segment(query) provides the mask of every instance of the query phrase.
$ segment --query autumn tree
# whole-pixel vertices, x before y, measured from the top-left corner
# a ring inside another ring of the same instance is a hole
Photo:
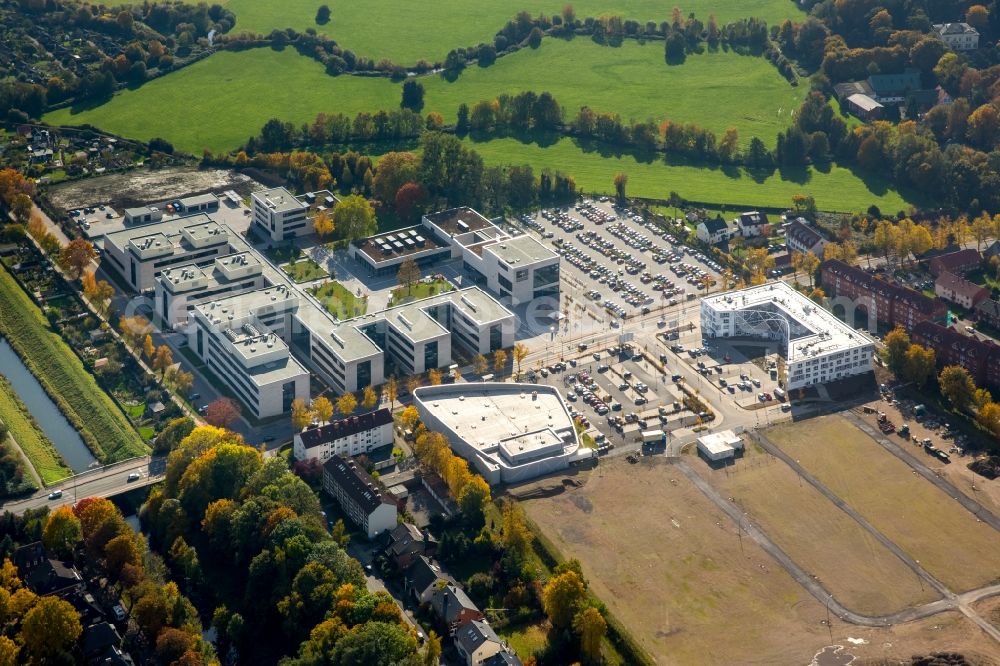
[[[85,269],[97,255],[96,251],[91,243],[84,239],[74,239],[67,244],[60,252],[59,257],[59,263],[72,280],[80,277]]]
[[[75,547],[82,539],[82,530],[80,522],[70,506],[63,506],[54,510],[49,516],[43,529],[42,540],[46,548],[62,558],[70,557]]]
[[[415,406],[410,405],[402,410],[399,417],[400,423],[404,429],[413,430],[416,424],[419,420],[419,414]]]
[[[529,349],[523,342],[519,342],[514,345],[512,351],[513,359],[517,366],[517,373],[518,377],[520,379],[522,363],[529,354]]]
[[[883,360],[891,371],[898,373],[902,370],[905,355],[910,346],[910,337],[902,327],[898,326],[884,336],[882,355]]]
[[[317,419],[320,423],[329,423],[334,412],[334,407],[330,400],[324,396],[320,396],[312,400],[311,407]]]
[[[329,213],[324,210],[317,213],[313,219],[313,227],[314,231],[319,238],[321,242],[334,232],[335,228],[333,219]]]
[[[552,577],[545,586],[542,593],[542,605],[545,612],[554,626],[564,628],[571,626],[574,617],[585,599],[586,593],[586,588],[582,577],[575,571],[570,570]]]
[[[93,270],[82,273],[81,281],[84,294],[100,315],[107,315],[108,301],[114,296],[114,289],[110,283],[105,280],[96,281],[95,272]]]
[[[492,500],[490,487],[480,475],[474,475],[464,484],[457,497],[458,505],[466,521],[472,525],[481,525],[483,521],[483,514],[485,506]]]
[[[482,376],[486,371],[488,367],[488,362],[486,358],[483,354],[477,354],[474,358],[472,362],[474,372],[478,375]]]
[[[166,371],[173,363],[172,353],[170,347],[162,343],[156,350],[152,365],[154,371],[159,371],[162,378]]]
[[[442,644],[441,639],[434,630],[429,630],[424,650],[423,661],[423,666],[439,666],[442,649]]]
[[[494,360],[493,365],[495,373],[500,374],[503,372],[506,366],[508,355],[506,351],[502,349],[497,349],[494,353]]]
[[[133,348],[138,348],[140,341],[144,340],[144,336],[152,330],[152,327],[147,319],[138,314],[131,317],[122,317],[119,322],[119,329],[122,336],[128,345]]]
[[[389,377],[384,386],[385,397],[390,400],[390,411],[394,411],[394,404],[398,397],[398,383],[396,378],[394,375]]]
[[[152,362],[156,351],[152,336],[151,334],[146,334],[143,343],[143,350],[142,352],[143,356],[147,361]]]
[[[623,172],[617,172],[613,179],[613,183],[615,190],[616,198],[619,203],[624,203],[626,196],[626,188],[628,180],[628,176]]]
[[[419,376],[415,375],[410,375],[406,380],[406,387],[408,392],[411,396],[414,392],[421,384],[421,380]]]
[[[811,251],[810,251],[802,255],[800,262],[801,271],[809,277],[809,284],[811,288],[814,284],[815,274],[820,264],[819,258]]]
[[[974,381],[965,368],[957,365],[949,365],[942,370],[938,377],[940,392],[958,411],[967,411],[972,404],[975,396],[976,386]]]
[[[750,278],[750,283],[753,285],[763,284],[766,280],[766,272],[775,265],[774,258],[768,253],[766,248],[751,248],[747,250],[746,259],[746,263]]]
[[[974,4],[967,9],[965,15],[965,21],[970,25],[980,31],[982,31],[988,27],[989,21],[989,11],[983,4]]]
[[[572,625],[575,632],[579,635],[581,655],[587,663],[599,663],[601,656],[601,644],[607,630],[606,621],[598,609],[592,606],[588,606],[580,611],[574,616]]]
[[[291,423],[294,430],[299,431],[305,428],[312,422],[313,416],[312,411],[308,408],[304,399],[300,398],[295,398],[291,404]]]
[[[52,595],[39,598],[35,604],[24,616],[21,627],[20,638],[24,651],[34,659],[33,663],[65,663],[82,632],[79,615],[70,603]]]
[[[346,392],[337,399],[337,411],[344,416],[351,414],[357,407],[358,401],[352,392]]]
[[[367,410],[371,410],[379,403],[379,396],[376,390],[370,384],[364,388],[362,402],[363,407]]]
[[[375,212],[368,200],[359,195],[350,195],[340,200],[333,210],[333,219],[336,233],[340,238],[350,240],[367,237],[373,235],[377,228]]]
[[[904,378],[916,384],[918,388],[923,386],[929,377],[933,375],[935,367],[935,351],[916,344],[911,344],[904,356],[903,365],[903,374]]]
[[[407,257],[400,265],[397,275],[397,281],[401,287],[406,287],[408,296],[412,293],[412,285],[419,281],[421,277],[420,270],[416,263],[411,257]]]
[[[221,397],[208,404],[204,417],[209,424],[220,428],[226,429],[241,417],[240,409],[237,403],[228,397]]]
[[[433,368],[428,371],[428,381],[431,386],[436,386],[442,384],[442,373],[437,369]]]

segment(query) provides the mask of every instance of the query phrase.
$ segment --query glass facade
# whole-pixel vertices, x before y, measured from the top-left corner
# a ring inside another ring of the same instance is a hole
[[[558,283],[560,274],[559,269],[559,262],[539,268],[534,271],[533,287],[537,289],[554,283]]]
[[[371,369],[371,360],[366,360],[357,364],[357,387],[360,388],[366,387],[370,385],[372,376]]]

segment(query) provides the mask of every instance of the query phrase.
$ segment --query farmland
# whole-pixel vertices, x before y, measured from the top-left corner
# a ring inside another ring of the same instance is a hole
[[[912,472],[908,466],[839,416],[825,416],[801,425],[779,426],[768,431],[770,438],[838,496],[849,504],[884,534],[918,561],[928,571],[956,592],[975,588],[995,581],[1000,562],[1000,534],[968,512],[937,488]]]
[[[314,22],[319,3],[309,0],[290,0],[281,3],[265,2],[261,0],[226,0],[223,4],[238,16],[234,32],[247,30],[266,34],[275,29],[293,28],[302,31],[310,27],[336,40],[347,49],[374,59],[388,58],[400,64],[412,64],[421,59],[442,60],[451,49],[490,41],[508,20],[514,19],[518,11],[525,10],[536,16],[540,13],[550,15],[559,14],[566,3],[555,0],[523,0],[519,4],[503,0],[442,0],[431,3],[410,4],[404,8],[392,0],[373,0],[363,3],[329,3],[332,11],[331,20],[323,26]],[[762,18],[770,25],[776,25],[785,18],[800,18],[804,15],[792,0],[691,0],[680,4],[685,16],[693,11],[704,22],[712,12],[721,23],[752,16]],[[618,14],[627,19],[661,22],[669,20],[673,5],[651,0],[578,0],[573,3],[578,19]]]
[[[746,512],[747,520],[760,527],[802,567],[818,577],[827,590],[851,610],[867,615],[884,615],[939,598],[932,589],[922,585],[913,571],[846,514],[842,512],[810,485],[801,483],[794,470],[767,454],[750,449],[744,458],[726,470],[709,471],[704,466],[704,475]]]
[[[49,330],[47,323],[41,312],[6,271],[0,271],[0,332],[8,341],[70,422],[79,432],[89,448],[101,461],[113,461],[146,454],[148,450],[121,410],[97,384],[94,378],[60,337]]]
[[[537,172],[544,168],[573,175],[579,187],[588,192],[612,193],[614,174],[621,172],[628,174],[627,195],[665,199],[671,190],[690,200],[720,204],[787,208],[794,194],[807,193],[814,196],[820,209],[834,211],[861,211],[874,204],[886,211],[904,210],[910,200],[883,183],[871,178],[863,179],[847,168],[835,165],[829,167],[779,170],[765,174],[753,173],[741,168],[714,168],[685,164],[666,163],[662,158],[650,161],[640,160],[630,154],[565,138],[541,145],[506,138],[470,143],[490,164],[531,164]]]

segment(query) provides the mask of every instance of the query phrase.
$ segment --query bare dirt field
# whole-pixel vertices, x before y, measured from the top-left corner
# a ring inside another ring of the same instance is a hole
[[[900,659],[937,650],[955,650],[981,658],[977,663],[993,663],[1000,651],[980,630],[956,613],[946,613],[926,620],[885,629],[872,629],[846,624],[834,617],[831,629],[824,624],[826,609],[793,581],[789,575],[746,537],[741,552],[736,526],[664,459],[644,459],[634,466],[617,457],[603,462],[596,470],[576,476],[584,484],[579,488],[564,487],[561,477],[542,480],[532,486],[553,490],[551,496],[522,502],[532,520],[566,556],[578,558],[595,592],[660,664],[806,664],[827,645],[838,644],[860,659]],[[532,490],[524,486],[517,494]]]
[[[995,581],[1000,571],[1000,534],[974,516],[846,420],[837,416],[826,416],[798,424],[780,425],[768,430],[767,436],[887,536],[911,555],[925,568],[955,592],[970,590]]]
[[[843,512],[808,483],[803,483],[793,469],[763,451],[750,447],[745,456],[730,467],[713,470],[696,456],[690,456],[691,465],[747,513],[747,520],[760,527],[805,570],[817,577],[821,584],[849,609],[867,615],[884,615],[940,598],[930,586],[923,585],[914,572],[847,514]]]
[[[234,189],[245,195],[255,186],[255,182],[245,175],[228,170],[216,169],[200,170],[193,167],[170,167],[158,170],[142,169],[126,173],[115,173],[53,186],[47,190],[48,197],[57,208],[70,209],[99,204],[108,204],[117,209],[184,196],[193,193]]]

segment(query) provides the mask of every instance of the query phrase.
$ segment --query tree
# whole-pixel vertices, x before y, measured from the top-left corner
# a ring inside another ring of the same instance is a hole
[[[82,529],[80,521],[69,506],[63,506],[56,509],[50,514],[43,530],[42,541],[46,548],[63,558],[71,557],[74,547],[82,540]]]
[[[410,405],[403,409],[399,416],[400,422],[404,429],[413,430],[419,420],[419,414],[415,406]]]
[[[903,376],[908,380],[916,384],[918,388],[923,386],[928,378],[933,375],[935,364],[935,351],[932,349],[928,349],[916,344],[911,344],[904,356],[903,367]]]
[[[959,411],[967,411],[972,404],[975,396],[976,386],[971,376],[962,366],[951,365],[945,367],[938,376],[939,385],[941,394]]]
[[[405,81],[402,87],[402,91],[401,108],[418,112],[422,110],[424,103],[424,87],[420,82],[411,78]]]
[[[336,653],[339,657],[336,663],[342,666],[369,666],[373,664],[389,664],[406,663],[407,658],[417,653],[417,642],[415,637],[400,624],[377,621],[370,621],[355,626],[341,639],[336,644]]]
[[[334,412],[334,407],[330,400],[323,395],[313,399],[311,406],[319,423],[326,423],[330,421]]]
[[[379,160],[373,182],[372,187],[375,198],[386,204],[392,203],[400,189],[407,183],[415,183],[419,177],[419,160],[416,154],[409,152],[402,152],[390,151],[382,156]]]
[[[811,251],[810,251],[802,255],[800,266],[803,272],[808,275],[811,288],[813,286],[814,282],[815,273],[819,266],[820,262],[819,258]]]
[[[398,397],[398,383],[396,377],[393,375],[387,380],[384,387],[385,395],[390,401],[390,411],[394,411],[394,404]]]
[[[239,406],[232,399],[225,397],[221,397],[208,404],[204,417],[209,424],[217,427],[225,429],[240,418],[241,414]]]
[[[315,20],[318,25],[324,25],[330,21],[331,13],[330,9],[325,3],[318,8]]]
[[[423,666],[439,666],[442,648],[441,639],[434,630],[429,630],[426,641],[423,662]]]
[[[474,358],[472,363],[474,372],[478,375],[483,376],[481,375],[485,374],[488,367],[488,362],[483,354],[478,354]]]
[[[421,385],[421,378],[415,375],[410,375],[406,380],[406,386],[408,393],[412,395],[415,390]]]
[[[155,446],[157,451],[169,451],[176,447],[180,442],[191,433],[195,426],[194,422],[190,417],[182,416],[170,420],[156,438]]]
[[[130,347],[137,348],[139,343],[152,328],[148,320],[140,315],[136,315],[131,317],[122,317],[119,322],[119,328],[123,338]]]
[[[435,368],[433,368],[428,371],[428,381],[430,385],[435,386],[442,384],[442,375],[440,371]]]
[[[530,32],[527,39],[527,42],[530,48],[536,49],[540,46],[543,36],[541,29],[536,26]]]
[[[892,372],[899,373],[903,366],[905,355],[910,346],[910,338],[902,327],[898,326],[887,334],[883,340],[884,346],[882,353],[883,360]]]
[[[517,366],[517,373],[518,377],[520,379],[522,363],[527,356],[529,352],[528,346],[521,342],[517,342],[514,346],[512,350],[513,359]]]
[[[503,349],[499,349],[494,352],[494,360],[493,365],[495,373],[499,374],[502,373],[505,368],[508,356],[507,352]]]
[[[291,404],[291,422],[294,430],[299,431],[303,429],[309,425],[313,418],[313,414],[306,404],[304,399],[300,398],[295,398]]]
[[[80,277],[84,270],[97,255],[96,251],[91,243],[84,239],[74,239],[61,250],[59,256],[59,263],[71,278],[75,279]]]
[[[334,232],[335,228],[333,219],[326,210],[317,212],[313,220],[313,227],[315,232],[321,241]]]
[[[408,296],[412,293],[412,285],[420,280],[420,270],[416,263],[412,257],[407,257],[400,265],[397,275],[397,281],[401,287],[406,287]]]
[[[965,21],[977,30],[982,31],[987,28],[989,21],[989,12],[987,8],[981,4],[975,4],[966,9]]]
[[[582,576],[574,571],[567,571],[551,578],[545,586],[542,595],[542,605],[545,612],[554,626],[562,628],[569,627],[579,608],[585,599],[586,589]]]
[[[462,488],[457,498],[458,504],[463,516],[470,525],[482,525],[484,507],[492,500],[490,487],[480,475],[474,475]]]
[[[626,195],[626,187],[628,180],[628,176],[623,172],[617,172],[613,179],[614,189],[615,187],[616,198],[619,203],[624,203]]]
[[[171,348],[164,344],[157,347],[152,366],[155,371],[159,371],[162,378],[166,371],[173,363]]]
[[[20,636],[24,650],[35,659],[35,663],[46,663],[71,650],[82,632],[79,615],[72,605],[57,597],[48,596],[39,598],[23,618]]]
[[[375,389],[370,384],[364,388],[362,402],[363,407],[367,410],[371,410],[379,403],[379,396]]]
[[[13,198],[11,205],[11,209],[14,214],[15,218],[19,223],[24,224],[30,221],[33,204],[32,199],[27,195],[23,193],[18,193]]]
[[[333,213],[333,218],[337,235],[342,239],[352,240],[373,235],[377,228],[375,212],[368,200],[358,195],[351,195],[342,199],[335,207]]]
[[[988,151],[995,146],[1000,135],[1000,113],[993,104],[988,103],[981,106],[969,115],[967,123],[966,135],[970,143],[976,147]]]
[[[394,203],[397,213],[401,219],[412,222],[419,214],[426,202],[427,198],[427,192],[421,184],[414,182],[406,182],[399,188],[394,197]]]
[[[109,540],[104,548],[104,557],[107,570],[112,579],[116,580],[120,578],[126,566],[139,567],[142,563],[143,552],[138,537],[133,531],[128,531]]]
[[[339,397],[336,404],[338,412],[345,416],[353,412],[357,406],[357,400],[353,393],[347,392]]]
[[[976,419],[979,424],[988,430],[996,437],[1000,437],[1000,405],[990,402],[981,407],[976,415]]]
[[[96,281],[95,272],[91,270],[83,273],[81,280],[84,294],[90,301],[99,314],[106,315],[108,307],[108,301],[114,296],[114,289],[110,283],[105,280]]]
[[[143,357],[150,362],[153,360],[156,350],[151,334],[146,334],[143,344]]]
[[[588,606],[576,614],[573,620],[573,629],[580,637],[580,650],[584,660],[590,663],[599,663],[601,655],[601,643],[606,633],[607,624],[599,610],[593,606]]]

